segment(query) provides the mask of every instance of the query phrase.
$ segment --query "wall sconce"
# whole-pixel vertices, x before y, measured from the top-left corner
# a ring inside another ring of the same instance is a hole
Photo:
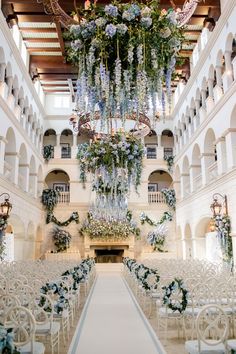
[[[9,218],[11,210],[12,210],[12,204],[9,202],[10,196],[8,193],[2,193],[0,196],[0,197],[5,196],[5,200],[0,205],[0,238],[3,236],[7,225],[7,219]]]
[[[215,223],[214,219],[211,219],[209,226],[210,233],[211,232],[215,232]]]
[[[215,193],[213,196],[213,202],[210,207],[210,208],[212,212],[214,217],[218,215],[228,215],[228,208],[227,201],[227,197],[226,195],[222,195],[219,193]],[[221,203],[218,198],[220,197],[222,199],[222,203]]]

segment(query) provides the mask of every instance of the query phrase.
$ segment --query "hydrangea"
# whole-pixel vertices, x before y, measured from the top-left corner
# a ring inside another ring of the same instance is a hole
[[[110,16],[113,17],[117,17],[118,13],[118,9],[117,6],[115,6],[111,4],[110,5],[106,5],[105,8],[105,13]]]
[[[147,6],[145,6],[141,11],[141,16],[144,17],[149,17],[151,13],[151,9]]]
[[[132,4],[129,9],[128,11],[134,14],[135,16],[135,17],[140,15],[140,7],[136,4]]]
[[[130,12],[131,11],[126,10],[125,12],[124,10],[122,17],[124,20],[131,21],[135,19],[135,14]]]
[[[95,22],[96,26],[102,28],[100,27],[104,27],[106,25],[107,21],[105,18],[101,17],[100,17],[96,19]]]
[[[107,36],[111,38],[116,34],[116,30],[117,30],[116,26],[112,24],[108,24],[106,27],[105,32]]]
[[[175,11],[170,11],[167,16],[167,17],[172,24],[175,25],[177,24],[176,15]]]
[[[81,32],[81,26],[79,25],[72,25],[70,28],[70,32],[74,34],[75,35],[79,35]]]
[[[119,24],[115,27],[117,27],[117,30],[118,34],[123,35],[127,32],[128,28],[125,24]]]
[[[72,42],[71,43],[71,48],[74,50],[81,50],[83,48],[83,44],[81,40],[79,39],[76,40]]]
[[[160,37],[164,38],[168,38],[171,34],[171,29],[170,31],[169,27],[166,27],[160,30]]]
[[[141,21],[140,21],[143,27],[148,28],[152,25],[152,19],[149,17],[145,17],[141,18]]]

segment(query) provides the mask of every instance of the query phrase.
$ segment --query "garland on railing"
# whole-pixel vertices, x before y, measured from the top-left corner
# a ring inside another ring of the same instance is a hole
[[[167,163],[168,171],[172,173],[173,171],[174,160],[175,156],[165,155],[164,154],[164,159]]]
[[[43,157],[47,163],[51,158],[55,157],[54,156],[54,146],[50,145],[47,145],[43,147]]]
[[[18,351],[16,346],[15,346],[13,342],[14,336],[13,329],[4,327],[4,325],[0,323],[0,353],[5,354],[20,354],[20,351]]]
[[[217,233],[218,239],[219,237],[221,247],[223,260],[226,262],[231,263],[233,262],[233,257],[232,238],[230,234],[231,232],[231,223],[230,219],[228,215],[216,215],[213,219],[215,224],[215,228]]]
[[[66,251],[70,246],[71,238],[71,237],[70,233],[64,230],[57,227],[56,227],[51,231],[51,235],[54,241],[54,245],[57,247],[57,251],[58,253]]]
[[[176,190],[172,189],[165,188],[161,190],[161,193],[164,195],[165,199],[165,200],[168,206],[174,210],[175,210],[176,202],[176,196],[175,191]]]
[[[56,190],[52,189],[44,189],[42,193],[41,201],[44,206],[47,213],[46,218],[46,224],[52,222],[57,225],[60,226],[67,226],[73,221],[75,221],[77,225],[79,222],[79,217],[78,212],[72,212],[71,216],[66,220],[64,221],[60,221],[54,216],[53,211],[55,206],[57,205],[59,196],[60,196],[60,192]]]
[[[153,226],[156,226],[162,224],[166,221],[172,221],[173,219],[173,214],[171,212],[167,211],[168,212],[164,212],[163,216],[161,218],[158,222],[156,222],[151,219],[143,212],[140,215],[140,219],[142,226],[146,221],[149,225]]]

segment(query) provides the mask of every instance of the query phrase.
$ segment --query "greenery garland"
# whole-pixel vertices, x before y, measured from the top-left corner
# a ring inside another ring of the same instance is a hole
[[[55,157],[54,156],[54,146],[52,145],[47,145],[43,147],[43,157],[47,163],[51,158]]]
[[[162,288],[165,292],[163,298],[163,304],[165,305],[174,312],[177,311],[180,313],[184,312],[187,306],[188,302],[188,290],[184,287],[184,283],[182,279],[178,279],[176,278],[167,286],[162,287]],[[172,297],[172,296],[174,292],[178,292],[181,293],[181,300],[179,301],[175,301]]]
[[[46,224],[52,222],[58,226],[67,226],[73,221],[75,221],[77,225],[79,222],[79,217],[78,212],[72,212],[71,216],[66,220],[64,221],[60,221],[54,216],[53,211],[58,202],[58,197],[60,196],[60,192],[56,190],[52,189],[44,189],[42,193],[41,200],[47,212],[46,219]]]
[[[173,172],[173,168],[175,156],[165,155],[164,154],[164,159],[167,163],[168,170],[171,174]]]
[[[173,189],[165,188],[161,190],[161,193],[164,195],[165,199],[165,200],[167,204],[171,209],[175,210],[176,202],[176,197],[175,190]]]
[[[232,238],[230,234],[231,232],[231,223],[230,219],[228,215],[217,215],[213,218],[218,238],[220,241],[223,259],[225,262],[232,263],[233,261],[233,253]]]
[[[152,226],[156,226],[161,224],[165,222],[166,221],[172,221],[173,219],[173,214],[171,213],[172,212],[166,211],[158,222],[156,222],[151,219],[143,212],[140,215],[140,219],[142,226],[145,222]]]
[[[63,221],[60,221],[55,217],[53,213],[48,212],[46,218],[46,224],[52,222],[58,226],[67,226],[73,221],[75,221],[76,224],[79,224],[79,217],[78,212],[72,212],[71,216],[66,220],[62,222]]]

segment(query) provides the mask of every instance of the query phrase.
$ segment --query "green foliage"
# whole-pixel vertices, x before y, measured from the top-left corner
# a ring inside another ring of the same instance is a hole
[[[43,158],[46,159],[44,160],[48,162],[50,159],[54,157],[54,146],[51,145],[47,145],[43,147]]]

